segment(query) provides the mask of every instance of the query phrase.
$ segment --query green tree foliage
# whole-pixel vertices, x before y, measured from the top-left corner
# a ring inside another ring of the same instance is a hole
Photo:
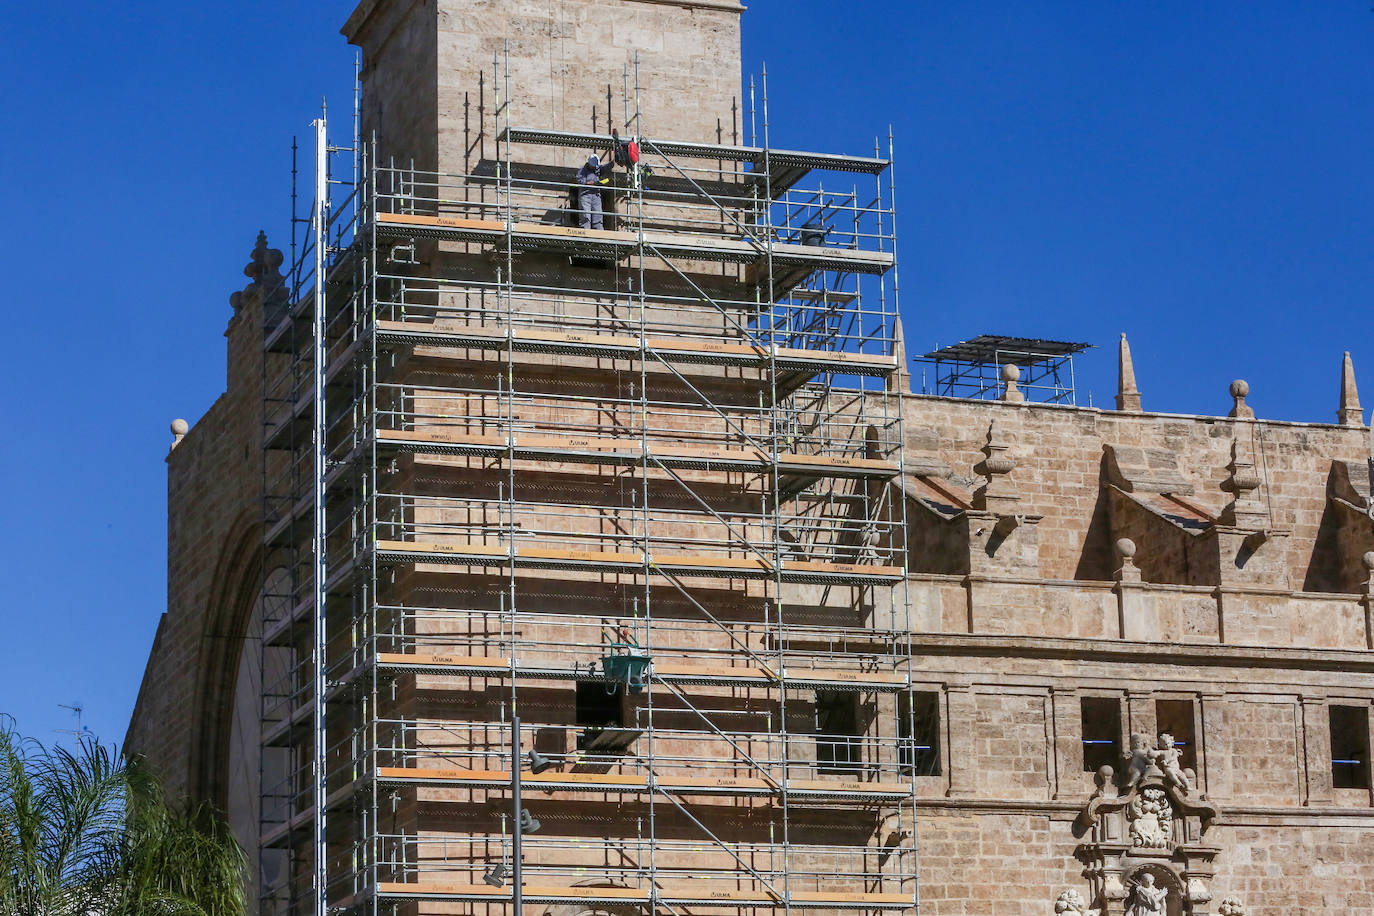
[[[0,916],[240,916],[245,913],[246,858],[225,824],[207,807],[176,810],[169,806],[156,780],[141,762],[120,759],[112,749],[84,740],[75,753],[18,736],[11,721],[0,720]]]

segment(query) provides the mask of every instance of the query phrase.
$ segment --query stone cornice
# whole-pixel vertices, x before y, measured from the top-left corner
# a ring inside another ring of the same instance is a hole
[[[632,0],[632,2],[640,2],[681,7],[687,9],[698,8],[742,12],[747,8],[737,0]]]
[[[1136,582],[1123,583],[1109,580],[1070,580],[1017,576],[991,575],[983,573],[965,574],[909,573],[906,580],[913,583],[932,583],[1031,586],[1077,591],[1090,590],[1113,591],[1123,587],[1135,590],[1220,597],[1249,595],[1254,596],[1283,597],[1294,600],[1362,602],[1365,595],[1353,592],[1330,592],[1300,591],[1287,588],[1245,585],[1184,585],[1168,583]]]
[[[1204,644],[1154,643],[1056,637],[1011,637],[998,635],[914,633],[913,652],[918,655],[975,656],[984,655],[1102,661],[1144,662],[1183,665],[1206,665],[1374,673],[1374,651]]]
[[[361,0],[340,29],[341,34],[351,43],[367,21],[386,0]],[[630,0],[636,2],[676,6],[686,9],[705,9],[727,11],[742,13],[746,8],[737,0]]]
[[[1270,427],[1347,431],[1361,442],[1368,440],[1368,428],[1341,425],[1337,423],[1277,420],[1259,417],[1235,417],[1181,413],[1120,411],[1111,409],[1070,404],[1039,402],[1009,402],[906,392],[901,395],[903,400],[966,405],[971,409],[1003,410],[1015,413],[1028,410],[1093,415],[1125,422],[1152,421],[1191,421],[1209,424],[1248,424]],[[882,392],[874,392],[874,396],[882,396]],[[671,2],[671,0],[657,0],[657,2]]]
[[[1355,826],[1369,830],[1369,821],[1374,818],[1374,807],[1302,806],[1263,806],[1226,804],[1225,816],[1216,822],[1216,826],[1223,827],[1284,819],[1296,823],[1309,823],[1316,818],[1350,822],[1347,826]],[[1081,808],[1081,803],[1073,801],[1024,800],[962,797],[954,798],[917,796],[914,803],[917,809],[1021,815],[1026,814],[1058,815],[1062,820],[1072,820]]]

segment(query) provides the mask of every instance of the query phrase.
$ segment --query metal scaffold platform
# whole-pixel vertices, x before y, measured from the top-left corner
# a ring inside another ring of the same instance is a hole
[[[915,907],[914,783],[910,631],[906,598],[901,393],[886,381],[896,370],[895,234],[890,159],[792,151],[755,147],[638,137],[647,172],[632,170],[606,189],[606,229],[575,228],[567,182],[535,177],[539,149],[598,150],[611,137],[497,124],[498,157],[478,174],[428,173],[382,159],[375,138],[335,148],[320,118],[308,235],[293,259],[291,302],[264,326],[265,538],[262,856],[262,913],[477,913],[536,904],[613,907],[678,916],[699,911],[902,910]],[[623,131],[636,135],[639,89],[634,89]]]

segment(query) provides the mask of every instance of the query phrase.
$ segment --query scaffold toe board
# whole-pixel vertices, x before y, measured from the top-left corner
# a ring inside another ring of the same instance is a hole
[[[511,246],[523,250],[542,250],[592,254],[628,255],[642,246],[658,256],[757,265],[770,259],[776,267],[801,267],[817,270],[840,270],[866,274],[883,274],[896,263],[890,252],[838,247],[762,241],[755,238],[730,238],[682,233],[647,232],[637,233],[614,230],[602,230],[532,223],[508,223],[496,220],[409,214],[380,213],[376,216],[379,232],[485,243],[508,241]]]
[[[625,359],[641,359],[647,350],[669,361],[689,365],[734,365],[766,368],[774,360],[779,368],[791,371],[831,371],[883,377],[896,370],[896,359],[889,355],[828,349],[807,349],[705,339],[653,337],[644,338],[596,332],[562,332],[525,329],[506,331],[479,325],[466,326],[451,324],[436,327],[432,322],[387,320],[377,322],[376,333],[381,342],[422,346],[491,350],[513,349],[518,352],[553,352],[600,355]]]
[[[491,544],[452,544],[382,540],[377,543],[378,560],[385,563],[420,563],[494,565],[517,564],[540,568],[583,569],[617,572],[656,572],[714,577],[764,578],[776,575],[786,580],[803,582],[898,581],[905,575],[901,567],[791,560],[784,561],[781,567],[761,558],[711,557],[671,554],[647,556],[623,552],[562,550],[528,547],[510,547]]]
[[[911,683],[906,676],[895,672],[831,669],[785,669],[781,674],[764,668],[701,665],[653,662],[648,672],[656,680],[681,685],[768,686],[802,689],[827,688],[834,690],[895,691],[907,689]],[[377,663],[380,667],[434,674],[451,674],[457,676],[503,678],[511,674],[512,664],[509,658],[479,657],[431,653],[378,653]],[[582,669],[526,666],[518,664],[514,668],[516,676],[559,680],[596,678]]]
[[[547,791],[643,793],[653,790],[682,795],[725,796],[776,796],[785,792],[794,797],[862,799],[901,799],[911,795],[910,785],[852,780],[795,779],[773,779],[753,777],[695,777],[676,775],[655,775],[652,781],[646,776],[632,773],[609,774],[591,773],[546,773],[521,775],[521,785],[532,790]],[[493,788],[510,787],[511,773],[500,771],[413,767],[378,767],[378,780],[387,784],[407,783],[440,786],[477,786]]]
[[[816,909],[866,910],[871,909],[903,909],[913,906],[912,894],[794,892],[786,898],[767,890],[696,890],[665,885],[652,891],[625,888],[531,885],[522,886],[521,900],[532,903],[597,903],[646,906],[655,901],[662,904],[689,906],[750,906],[768,908],[802,907]],[[386,898],[497,902],[512,902],[513,893],[509,888],[484,885],[414,882],[387,883],[378,885],[379,896]]]
[[[609,437],[543,437],[535,435],[497,436],[449,432],[441,429],[377,430],[378,446],[421,452],[485,455],[509,454],[516,458],[549,459],[600,464],[629,464],[648,460],[671,467],[737,469],[763,471],[771,469],[775,459],[780,472],[836,477],[893,477],[900,471],[895,462],[841,455],[816,455],[781,453],[774,457],[759,449],[695,448],[677,445],[652,446],[647,453],[632,440]]]
[[[471,884],[414,882],[383,882],[378,887],[379,896],[406,899],[426,899],[480,901],[496,903],[511,902],[512,892],[510,888]],[[521,896],[524,901],[542,903],[570,902],[574,903],[635,904],[647,905],[650,901],[649,891],[626,888],[531,885],[527,884],[522,887]]]

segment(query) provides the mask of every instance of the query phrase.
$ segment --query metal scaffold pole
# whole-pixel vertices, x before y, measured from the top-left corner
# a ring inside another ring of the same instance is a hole
[[[314,121],[316,149],[315,176],[315,198],[312,224],[314,251],[314,283],[312,335],[313,353],[312,365],[314,418],[313,443],[313,653],[313,691],[315,700],[312,718],[313,731],[312,788],[315,816],[313,820],[313,910],[316,916],[328,916],[327,859],[325,852],[326,752],[326,659],[325,589],[327,571],[325,497],[326,451],[325,359],[327,354],[326,331],[326,307],[327,285],[325,280],[328,204],[328,154],[326,112],[322,109],[321,117]]]
[[[511,779],[513,806],[512,857],[512,916],[522,916],[523,890],[523,868],[521,766],[520,719],[513,711],[511,722]]]

